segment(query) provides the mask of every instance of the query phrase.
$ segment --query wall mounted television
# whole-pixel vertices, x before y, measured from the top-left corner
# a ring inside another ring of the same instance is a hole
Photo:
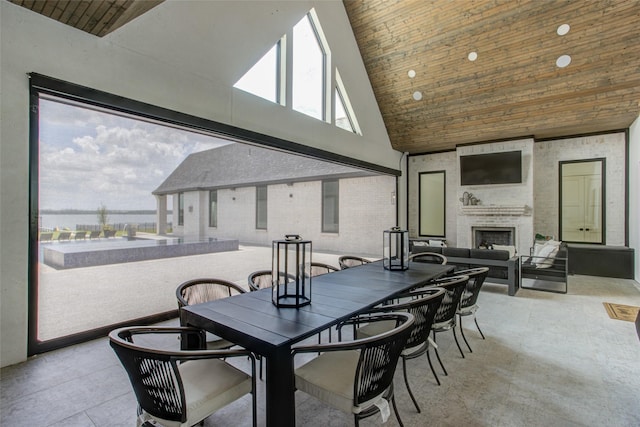
[[[460,156],[460,179],[461,185],[482,185],[501,184],[522,183],[522,155],[521,151],[509,151],[507,152],[499,152],[484,154]]]

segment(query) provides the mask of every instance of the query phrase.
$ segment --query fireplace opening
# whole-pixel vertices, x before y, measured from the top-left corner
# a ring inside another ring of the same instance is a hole
[[[494,245],[502,245],[515,246],[515,227],[472,227],[473,245],[474,248],[490,248]]]

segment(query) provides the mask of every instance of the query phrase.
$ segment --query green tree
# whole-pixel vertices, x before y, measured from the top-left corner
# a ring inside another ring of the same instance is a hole
[[[100,204],[102,205],[97,209],[97,215],[98,221],[102,229],[103,230],[107,228],[107,224],[109,219],[108,217],[108,213],[107,208],[104,204]]]

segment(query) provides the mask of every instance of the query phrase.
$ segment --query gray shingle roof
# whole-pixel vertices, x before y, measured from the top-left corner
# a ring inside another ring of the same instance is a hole
[[[152,194],[156,195],[169,194],[186,191],[241,187],[271,184],[367,176],[375,175],[372,172],[337,164],[241,143],[234,143],[189,155]]]

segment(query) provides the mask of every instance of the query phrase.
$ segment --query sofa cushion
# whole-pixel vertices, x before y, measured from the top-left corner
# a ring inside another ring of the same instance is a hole
[[[466,248],[442,247],[442,254],[446,256],[454,257],[469,258],[469,250],[470,249]]]
[[[487,259],[500,260],[509,260],[509,251],[505,250],[478,249],[470,249],[470,257],[473,258]]]

